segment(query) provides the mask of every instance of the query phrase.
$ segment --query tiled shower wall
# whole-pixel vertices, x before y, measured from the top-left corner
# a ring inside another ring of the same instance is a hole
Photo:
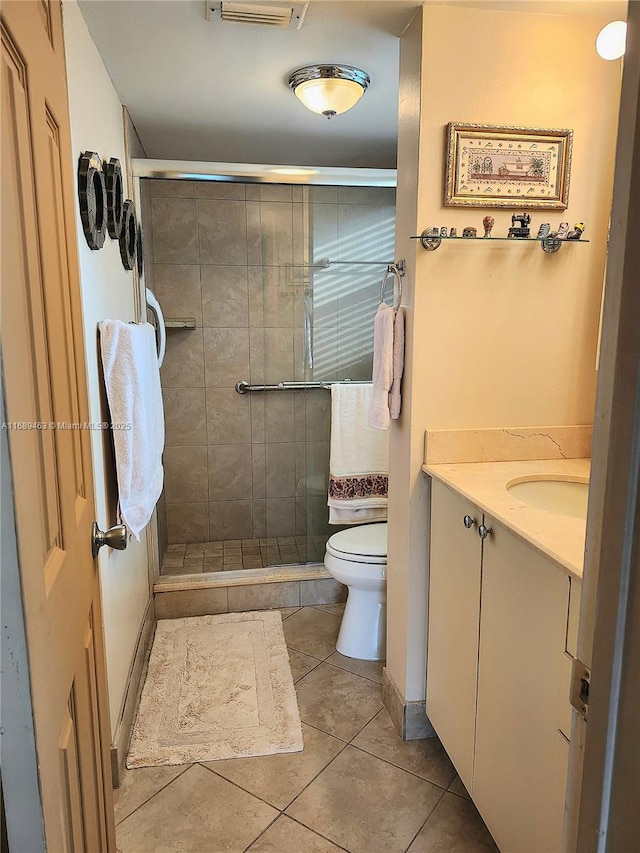
[[[353,364],[343,374],[338,356],[340,306],[354,314],[353,296],[341,288],[333,270],[310,275],[310,258],[344,252],[349,232],[368,233],[373,219],[378,224],[391,201],[377,189],[363,190],[193,181],[148,180],[142,182],[147,281],[158,297],[167,318],[195,317],[195,330],[171,329],[167,335],[167,351],[161,374],[166,417],[165,482],[166,532],[169,543],[272,537],[329,533],[326,504],[330,395],[325,391],[238,395],[233,386],[242,378],[255,383],[310,378],[336,378],[353,374]],[[321,352],[325,330],[336,356],[310,370],[309,345]],[[371,327],[381,269],[370,270],[367,330]],[[312,328],[312,338],[304,335],[305,291]],[[370,378],[370,351],[367,366],[360,357],[361,378]]]

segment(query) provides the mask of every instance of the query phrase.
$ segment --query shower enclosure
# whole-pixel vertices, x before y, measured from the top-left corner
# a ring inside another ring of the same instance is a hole
[[[326,539],[338,528],[328,525],[327,490],[329,467],[330,397],[329,388],[304,388],[307,383],[371,379],[373,319],[379,299],[381,278],[394,253],[395,189],[380,187],[308,186],[261,183],[146,179],[141,181],[148,281],[162,305],[167,323],[167,351],[161,374],[166,417],[165,490],[158,512],[163,575],[247,569],[322,561]],[[292,382],[303,386],[264,390],[255,387]]]

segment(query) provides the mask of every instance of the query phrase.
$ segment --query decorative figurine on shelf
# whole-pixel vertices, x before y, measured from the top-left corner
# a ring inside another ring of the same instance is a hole
[[[465,227],[463,230],[462,237],[467,238],[475,238],[477,235],[477,229],[474,227]]]
[[[457,229],[456,227],[452,227],[449,232],[449,237],[452,238],[457,238]]]
[[[553,235],[556,239],[563,240],[567,238],[568,230],[568,222],[562,222],[559,227],[556,233]]]
[[[447,227],[444,226],[440,228],[440,232],[439,236],[442,237],[446,238],[448,236]]]
[[[487,215],[482,219],[484,230],[484,238],[490,238],[492,229],[495,223],[494,217]]]
[[[520,215],[512,215],[512,225],[509,229],[508,234],[508,238],[524,239],[528,239],[530,235],[530,229],[529,227],[531,220],[530,214],[524,213]],[[521,223],[516,227],[516,222]]]
[[[574,225],[574,229],[567,234],[566,239],[569,240],[579,240],[585,228],[585,224],[583,222],[579,222]]]
[[[541,240],[549,236],[550,232],[550,223],[542,223],[539,227],[536,239],[540,239]]]

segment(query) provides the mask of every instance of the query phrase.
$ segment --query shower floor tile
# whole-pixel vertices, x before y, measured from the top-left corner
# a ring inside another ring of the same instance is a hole
[[[169,545],[161,566],[161,575],[181,575],[206,572],[264,568],[275,565],[288,565],[306,562],[310,560],[315,562],[323,560],[326,540],[322,537],[308,538],[304,536],[289,537],[210,541],[201,543],[175,544]]]

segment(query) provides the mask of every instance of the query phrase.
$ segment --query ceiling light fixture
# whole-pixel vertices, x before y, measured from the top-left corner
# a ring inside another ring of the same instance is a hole
[[[625,21],[613,21],[601,29],[596,40],[596,50],[600,57],[606,60],[615,60],[620,58],[624,55],[626,46],[627,24]]]
[[[302,103],[313,112],[324,115],[329,119],[352,108],[360,99],[370,84],[370,76],[359,68],[343,65],[312,65],[298,69],[292,73],[289,79],[289,86]]]

